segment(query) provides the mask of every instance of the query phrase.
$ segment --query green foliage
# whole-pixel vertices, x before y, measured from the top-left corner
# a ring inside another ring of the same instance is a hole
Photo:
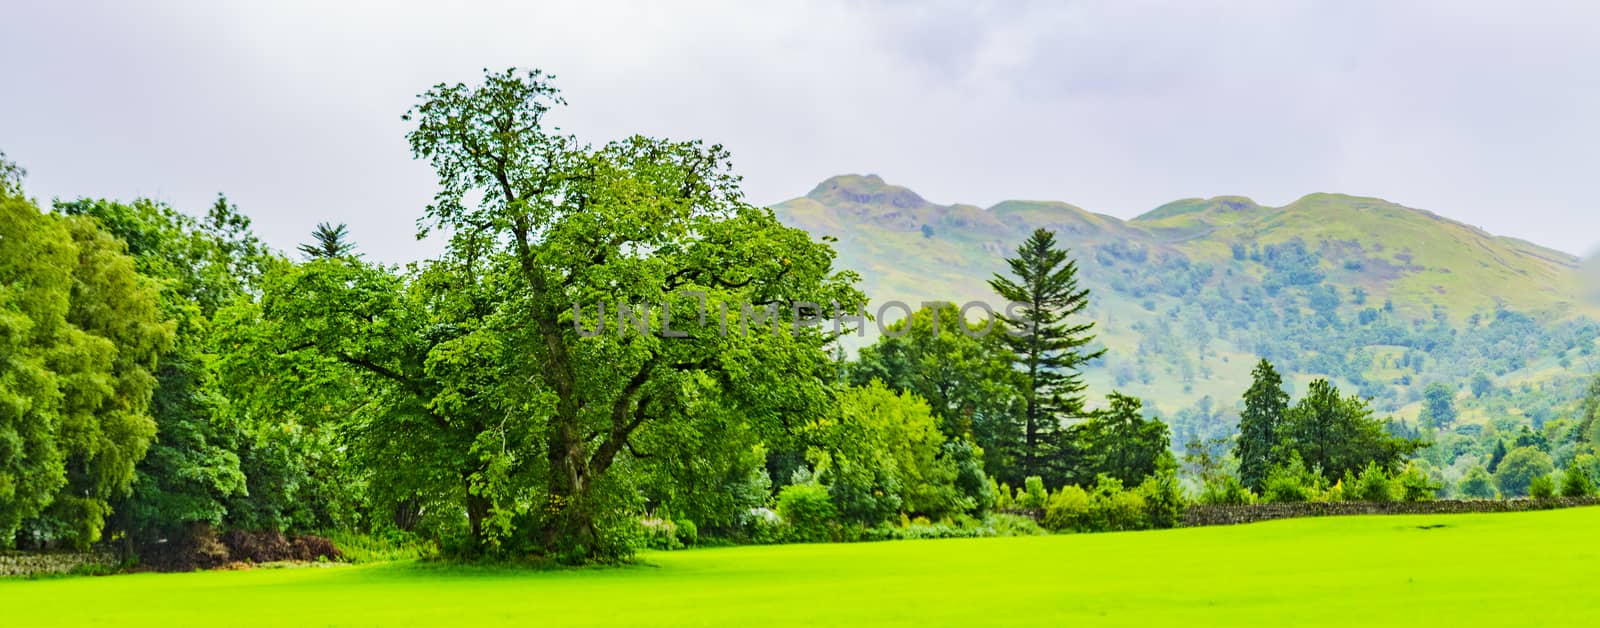
[[[216,378],[213,366],[219,353],[225,364],[239,344],[222,341],[220,337],[239,332],[222,313],[230,304],[243,301],[255,286],[264,269],[280,262],[250,233],[250,222],[221,196],[202,220],[145,199],[127,203],[88,199],[56,203],[59,212],[92,220],[127,244],[140,272],[160,282],[159,307],[176,325],[176,343],[155,372],[158,384],[151,406],[159,437],[138,465],[134,493],[115,504],[114,526],[136,550],[159,550],[163,539],[184,539],[196,523],[223,524],[254,530],[326,531],[351,523],[350,504],[359,485],[337,476],[329,466],[337,460],[329,434],[309,431],[282,415],[259,421],[241,411],[249,406]],[[251,354],[238,358],[260,362],[261,355]],[[332,395],[324,403],[347,400]]]
[[[1533,478],[1529,481],[1528,490],[1528,495],[1535,499],[1548,499],[1552,497],[1556,494],[1556,481],[1549,475],[1541,475]]]
[[[847,311],[863,302],[851,274],[833,272],[833,250],[744,202],[723,147],[640,137],[591,147],[546,125],[546,113],[564,100],[542,72],[486,72],[479,84],[436,84],[404,117],[415,125],[407,137],[414,155],[435,168],[440,188],[424,219],[424,230],[449,236],[448,253],[412,281],[421,293],[400,346],[417,347],[410,371],[381,354],[366,353],[378,370],[352,365],[382,379],[397,379],[420,407],[431,408],[454,446],[441,455],[417,447],[407,453],[447,460],[472,524],[471,534],[491,549],[517,539],[532,539],[530,551],[566,560],[606,560],[627,554],[625,543],[607,537],[601,519],[624,523],[635,460],[642,457],[634,439],[652,431],[665,440],[696,420],[690,401],[709,398],[763,429],[791,416],[811,418],[826,415],[825,374],[834,368],[824,348],[829,337],[815,326],[784,333],[723,334],[715,321],[695,326],[697,304],[712,312],[745,304],[837,303]],[[597,307],[601,304],[655,304],[648,316],[661,331],[667,311],[680,338],[618,331],[588,334],[574,304]],[[330,340],[318,344],[318,354],[338,358],[339,346]]]
[[[337,530],[329,533],[328,537],[342,553],[344,561],[357,564],[378,563],[432,558],[437,555],[437,548],[429,541],[399,530],[389,528],[369,533],[361,533],[344,530]]]
[[[789,538],[798,542],[825,542],[831,539],[831,525],[838,514],[827,488],[815,483],[808,482],[783,486],[776,499],[776,511],[788,525]]]
[[[1296,503],[1310,501],[1323,491],[1327,483],[1320,474],[1306,468],[1304,461],[1299,457],[1298,452],[1293,452],[1287,462],[1268,471],[1261,496],[1262,500],[1269,503]]]
[[[1416,463],[1407,464],[1406,470],[1394,477],[1394,482],[1398,491],[1398,497],[1401,501],[1410,502],[1430,501],[1440,494],[1443,484],[1435,481]]]
[[[1341,397],[1339,390],[1323,378],[1310,383],[1306,396],[1288,411],[1280,447],[1299,454],[1308,468],[1318,470],[1325,479],[1341,478],[1348,473],[1357,472],[1374,463],[1384,470],[1398,469],[1401,463],[1421,446],[1420,442],[1391,435],[1385,428],[1384,423],[1374,418],[1366,401],[1358,396]]]
[[[1104,354],[1104,350],[1089,351],[1094,323],[1074,321],[1089,305],[1089,290],[1079,288],[1077,263],[1064,248],[1058,248],[1053,232],[1040,228],[1017,249],[1017,257],[1007,259],[1012,277],[996,275],[987,283],[1002,298],[1017,305],[1014,312],[1010,305],[999,317],[1007,333],[997,335],[1012,354],[1012,361],[1019,366],[1026,380],[1023,386],[1024,407],[1022,475],[1039,475],[1045,471],[1044,462],[1052,453],[1040,454],[1063,417],[1079,417],[1085,415],[1081,368]]]
[[[1561,497],[1576,498],[1592,496],[1595,492],[1594,481],[1586,469],[1574,464],[1563,473],[1563,478],[1560,488]]]
[[[1078,443],[1077,449],[1086,454],[1080,462],[1079,475],[1088,476],[1108,475],[1127,485],[1142,482],[1145,478],[1176,469],[1176,463],[1170,450],[1170,437],[1167,425],[1157,418],[1145,418],[1142,414],[1142,402],[1138,399],[1114,392],[1107,396],[1108,408],[1096,413],[1089,421],[1072,432]]]
[[[333,259],[353,255],[356,245],[348,240],[348,230],[345,224],[334,225],[324,222],[317,225],[312,234],[313,242],[299,245],[299,250],[309,259]]]
[[[830,489],[841,517],[871,527],[902,511],[939,516],[954,511],[952,479],[938,460],[943,439],[925,402],[909,393],[896,394],[876,380],[865,387],[847,389],[838,395],[838,417],[818,420],[808,427],[806,440],[812,445],[808,456],[816,468],[818,478]]]
[[[1198,503],[1209,505],[1244,505],[1255,502],[1255,495],[1242,482],[1239,478],[1231,475],[1224,475],[1204,481],[1197,499]]]
[[[1452,388],[1441,383],[1434,383],[1427,387],[1423,392],[1425,403],[1421,419],[1423,424],[1438,429],[1446,429],[1454,423],[1458,415],[1454,400],[1455,393]]]
[[[7,158],[4,152],[0,150],[0,198],[23,197],[22,183],[26,176],[26,170]]]
[[[1499,465],[1497,470],[1494,474],[1495,482],[1501,493],[1507,496],[1528,496],[1535,479],[1549,475],[1554,468],[1549,455],[1535,448],[1530,446],[1517,448],[1510,451]]]
[[[82,548],[100,539],[112,502],[129,494],[136,467],[156,433],[149,411],[157,383],[154,373],[158,357],[173,346],[174,325],[158,308],[156,283],[140,275],[124,244],[85,218],[44,214],[8,187],[0,197],[0,351],[7,357],[0,367],[0,544],[9,545],[20,526],[28,543],[69,544]]]
[[[1094,504],[1092,514],[1098,530],[1113,531],[1125,531],[1145,529],[1150,525],[1147,502],[1143,494],[1137,491],[1125,490],[1123,484],[1112,476],[1100,476],[1093,494]]]
[[[1261,491],[1268,472],[1275,464],[1275,451],[1279,444],[1280,435],[1290,396],[1284,391],[1282,379],[1273,365],[1263,358],[1252,371],[1252,384],[1244,396],[1245,409],[1240,414],[1239,435],[1235,448],[1235,455],[1239,461],[1239,478],[1244,487],[1257,492]]]
[[[1493,477],[1487,469],[1480,465],[1473,465],[1465,474],[1458,484],[1457,491],[1460,496],[1470,499],[1493,499],[1498,496]]]
[[[1114,477],[1103,475],[1099,477],[1094,489],[1090,492],[1076,485],[1069,485],[1050,495],[1041,522],[1045,528],[1058,531],[1088,532],[1119,531],[1175,527],[1180,521],[1184,504],[1175,473],[1168,472],[1147,478],[1144,483],[1132,490],[1125,489],[1123,484]]]
[[[1180,522],[1186,504],[1176,473],[1170,470],[1165,472],[1148,476],[1136,489],[1137,494],[1143,498],[1145,506],[1145,521],[1151,527],[1160,529],[1176,527]]]
[[[1048,492],[1041,477],[1037,476],[1030,476],[1025,479],[1024,488],[1017,497],[1017,506],[1026,509],[1040,509],[1045,507],[1048,500]]]
[[[1496,439],[1495,447],[1491,454],[1487,467],[1487,471],[1492,474],[1497,472],[1499,466],[1506,456],[1508,451],[1503,440]]]
[[[946,439],[972,438],[984,453],[985,471],[990,475],[1009,482],[1021,482],[1019,462],[1024,449],[1022,424],[1023,398],[1017,372],[1011,368],[1011,356],[1000,343],[998,330],[978,338],[978,331],[961,320],[959,309],[951,303],[939,307],[919,309],[910,319],[894,322],[876,344],[862,349],[857,361],[850,365],[850,378],[858,387],[878,379],[895,391],[912,392],[927,401]]]
[[[1019,507],[1015,501],[1015,494],[1012,488],[1007,483],[999,483],[996,489],[997,497],[995,505],[995,510],[1005,511],[1009,511]]]
[[[1067,485],[1050,496],[1041,521],[1045,528],[1053,530],[1068,530],[1080,532],[1095,531],[1095,520],[1092,513],[1094,506],[1092,499],[1088,492],[1075,485]]]
[[[1375,463],[1369,463],[1361,472],[1352,486],[1345,487],[1347,499],[1371,502],[1390,502],[1395,500],[1395,486],[1384,469]]]

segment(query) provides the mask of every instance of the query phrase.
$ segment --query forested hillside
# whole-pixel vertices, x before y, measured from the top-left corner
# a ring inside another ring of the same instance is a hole
[[[823,181],[807,195],[774,206],[780,220],[835,239],[841,266],[861,272],[861,288],[876,301],[997,299],[984,281],[1003,268],[1003,258],[1036,227],[1051,229],[1080,262],[1083,281],[1095,294],[1086,316],[1098,322],[1099,341],[1113,350],[1086,370],[1091,389],[1123,389],[1174,417],[1175,438],[1223,436],[1235,420],[1237,399],[1258,356],[1272,360],[1299,386],[1325,376],[1373,400],[1374,409],[1410,421],[1424,418],[1424,393],[1432,383],[1447,386],[1462,423],[1541,426],[1570,406],[1592,368],[1599,327],[1577,297],[1579,258],[1379,199],[1314,193],[1282,207],[1265,207],[1243,196],[1178,200],[1126,221],[1060,202],[1005,201],[988,208],[960,204],[940,205],[875,176],[846,175]]]

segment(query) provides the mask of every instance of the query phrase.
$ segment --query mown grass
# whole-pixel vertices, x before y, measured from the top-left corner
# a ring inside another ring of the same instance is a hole
[[[1092,535],[729,548],[645,554],[638,566],[542,572],[454,567],[412,562],[340,567],[0,582],[0,623],[9,626],[86,625],[538,625],[850,625],[1379,626],[1489,626],[1588,625],[1600,607],[1593,590],[1600,552],[1591,532],[1600,525],[1600,507],[1516,514],[1321,518],[1228,527]]]

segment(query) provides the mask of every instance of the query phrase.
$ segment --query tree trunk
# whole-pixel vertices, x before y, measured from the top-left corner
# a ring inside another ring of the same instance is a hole
[[[588,495],[592,481],[586,457],[586,449],[571,423],[566,423],[551,436],[548,446],[549,478],[548,505],[541,543],[546,556],[565,562],[579,562],[597,557],[595,530]]]

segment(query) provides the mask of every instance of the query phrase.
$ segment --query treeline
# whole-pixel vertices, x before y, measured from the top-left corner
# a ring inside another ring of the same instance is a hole
[[[479,84],[434,85],[407,114],[410,150],[437,171],[439,191],[419,224],[448,241],[440,256],[400,268],[366,261],[342,226],[320,225],[295,261],[260,244],[246,218],[222,198],[200,219],[149,201],[66,200],[44,211],[22,193],[20,169],[5,163],[0,204],[0,543],[33,549],[111,543],[131,558],[171,565],[199,564],[219,535],[326,533],[377,554],[423,540],[445,557],[581,562],[622,560],[642,546],[673,547],[700,542],[776,542],[1035,533],[1040,527],[1078,531],[1172,526],[1187,500],[1326,499],[1332,494],[1374,496],[1379,478],[1405,499],[1426,488],[1406,465],[1423,441],[1375,417],[1365,401],[1320,380],[1293,405],[1271,365],[1261,364],[1232,454],[1204,446],[1177,461],[1167,425],[1136,398],[1108,390],[1102,408],[1091,410],[1081,370],[1101,357],[1076,264],[1048,231],[1036,231],[990,284],[999,299],[1024,304],[984,335],[952,305],[918,310],[853,360],[844,359],[829,325],[731,334],[699,313],[806,303],[864,306],[854,273],[834,268],[833,250],[743,199],[722,146],[636,136],[595,146],[559,132],[547,119],[563,101],[546,74],[488,71]],[[599,333],[575,304],[644,303],[647,332]],[[1516,447],[1495,464],[1503,493],[1522,490],[1511,469],[1542,468]],[[1180,466],[1202,482],[1185,492]],[[1286,270],[1285,286],[1309,281]]]
[[[482,84],[435,85],[408,113],[412,152],[438,171],[440,192],[420,224],[450,241],[440,257],[400,268],[364,261],[342,227],[321,225],[297,261],[261,246],[244,217],[222,198],[202,220],[153,202],[65,201],[44,212],[21,192],[21,170],[8,166],[5,193],[6,404],[0,540],[26,549],[113,543],[129,556],[183,565],[173,554],[209,552],[223,531],[326,532],[431,541],[447,557],[536,557],[564,562],[618,559],[662,534],[747,540],[886,537],[924,519],[963,533],[986,526],[1032,526],[994,514],[1005,484],[1040,475],[1054,487],[1103,476],[1132,484],[1175,470],[1164,423],[1142,415],[1139,400],[1112,394],[1107,412],[1087,412],[1079,368],[1097,357],[1074,262],[1041,230],[1020,250],[1011,274],[992,281],[1000,297],[1030,304],[983,341],[931,321],[932,309],[899,323],[911,331],[849,363],[836,359],[834,332],[817,326],[780,333],[728,334],[694,321],[699,308],[865,302],[852,273],[833,268],[833,250],[743,200],[721,146],[635,137],[596,146],[557,132],[543,121],[561,97],[543,73],[486,73]],[[574,303],[651,303],[649,329],[687,329],[682,337],[648,333],[588,334]],[[947,351],[973,352],[953,365],[956,386],[925,369]]]
[[[321,453],[334,451],[330,436],[296,429],[295,422],[251,423],[219,377],[223,359],[248,359],[230,352],[225,338],[230,312],[253,303],[262,276],[289,262],[269,252],[250,232],[249,221],[221,197],[202,220],[153,202],[120,203],[88,200],[60,202],[48,214],[21,193],[21,169],[5,160],[6,179],[0,198],[0,337],[5,357],[0,377],[0,541],[24,548],[79,547],[114,538],[124,550],[161,547],[163,539],[182,539],[197,526],[214,525],[256,529],[322,529],[347,523],[327,496],[347,489],[329,466],[318,468]],[[323,439],[320,451],[307,442]]]

